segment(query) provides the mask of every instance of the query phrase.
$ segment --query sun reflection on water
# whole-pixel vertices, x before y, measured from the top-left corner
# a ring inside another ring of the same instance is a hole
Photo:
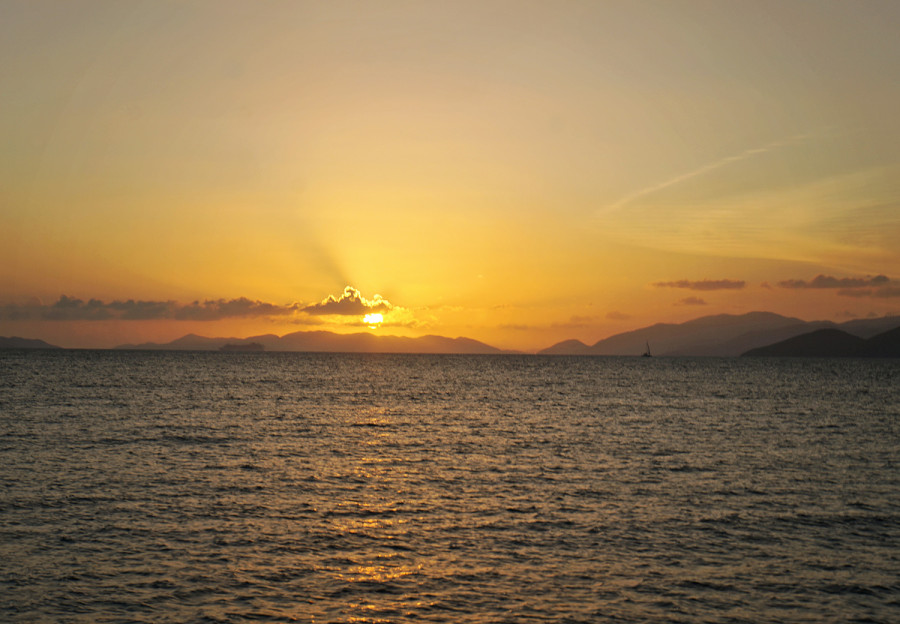
[[[333,465],[334,475],[342,484],[343,496],[330,502],[328,530],[336,541],[345,544],[352,555],[336,561],[330,572],[335,583],[341,585],[348,596],[355,596],[356,600],[346,604],[342,616],[344,622],[394,622],[418,611],[424,606],[419,591],[420,579],[429,576],[425,563],[414,548],[416,531],[422,525],[423,491],[410,487],[417,477],[409,467],[414,460],[410,453],[414,440],[409,439],[398,419],[403,415],[390,408],[371,406],[348,413],[343,463]]]

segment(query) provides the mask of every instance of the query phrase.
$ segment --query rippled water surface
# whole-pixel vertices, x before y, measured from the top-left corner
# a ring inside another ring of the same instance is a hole
[[[900,622],[900,363],[892,361],[351,355],[0,351],[0,621],[9,622],[853,622]]]

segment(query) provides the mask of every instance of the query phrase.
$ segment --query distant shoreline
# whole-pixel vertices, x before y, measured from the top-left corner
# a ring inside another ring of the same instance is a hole
[[[728,357],[772,355],[794,357],[900,357],[898,338],[893,332],[900,329],[900,315],[836,323],[829,321],[805,321],[768,312],[751,312],[741,315],[717,315],[702,317],[679,324],[661,323],[608,337],[589,345],[573,338],[537,351],[522,351],[503,349],[466,337],[451,338],[435,335],[408,337],[375,334],[363,332],[347,334],[324,331],[301,331],[279,336],[271,334],[244,338],[226,337],[209,337],[189,334],[167,343],[126,344],[89,350],[262,352],[422,354],[506,354],[554,356],[639,357],[646,351],[648,343],[655,357]],[[0,337],[0,349],[63,349],[42,340],[14,337]]]

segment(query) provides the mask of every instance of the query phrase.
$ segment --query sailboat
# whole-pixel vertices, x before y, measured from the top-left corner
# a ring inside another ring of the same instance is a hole
[[[646,349],[644,353],[643,352],[642,357],[652,357],[651,350],[650,352],[649,342],[646,342]]]

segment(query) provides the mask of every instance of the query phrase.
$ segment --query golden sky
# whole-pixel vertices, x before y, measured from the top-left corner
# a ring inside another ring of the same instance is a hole
[[[802,318],[839,320],[900,312],[900,5],[889,1],[511,1],[207,2],[0,1],[0,334],[36,337],[70,347],[174,339],[186,333],[244,336],[312,329],[368,331],[362,314],[378,309],[385,321],[373,331],[388,334],[466,336],[506,348],[538,349],[570,337],[588,342],[656,322],[678,322],[705,315],[766,310]]]

